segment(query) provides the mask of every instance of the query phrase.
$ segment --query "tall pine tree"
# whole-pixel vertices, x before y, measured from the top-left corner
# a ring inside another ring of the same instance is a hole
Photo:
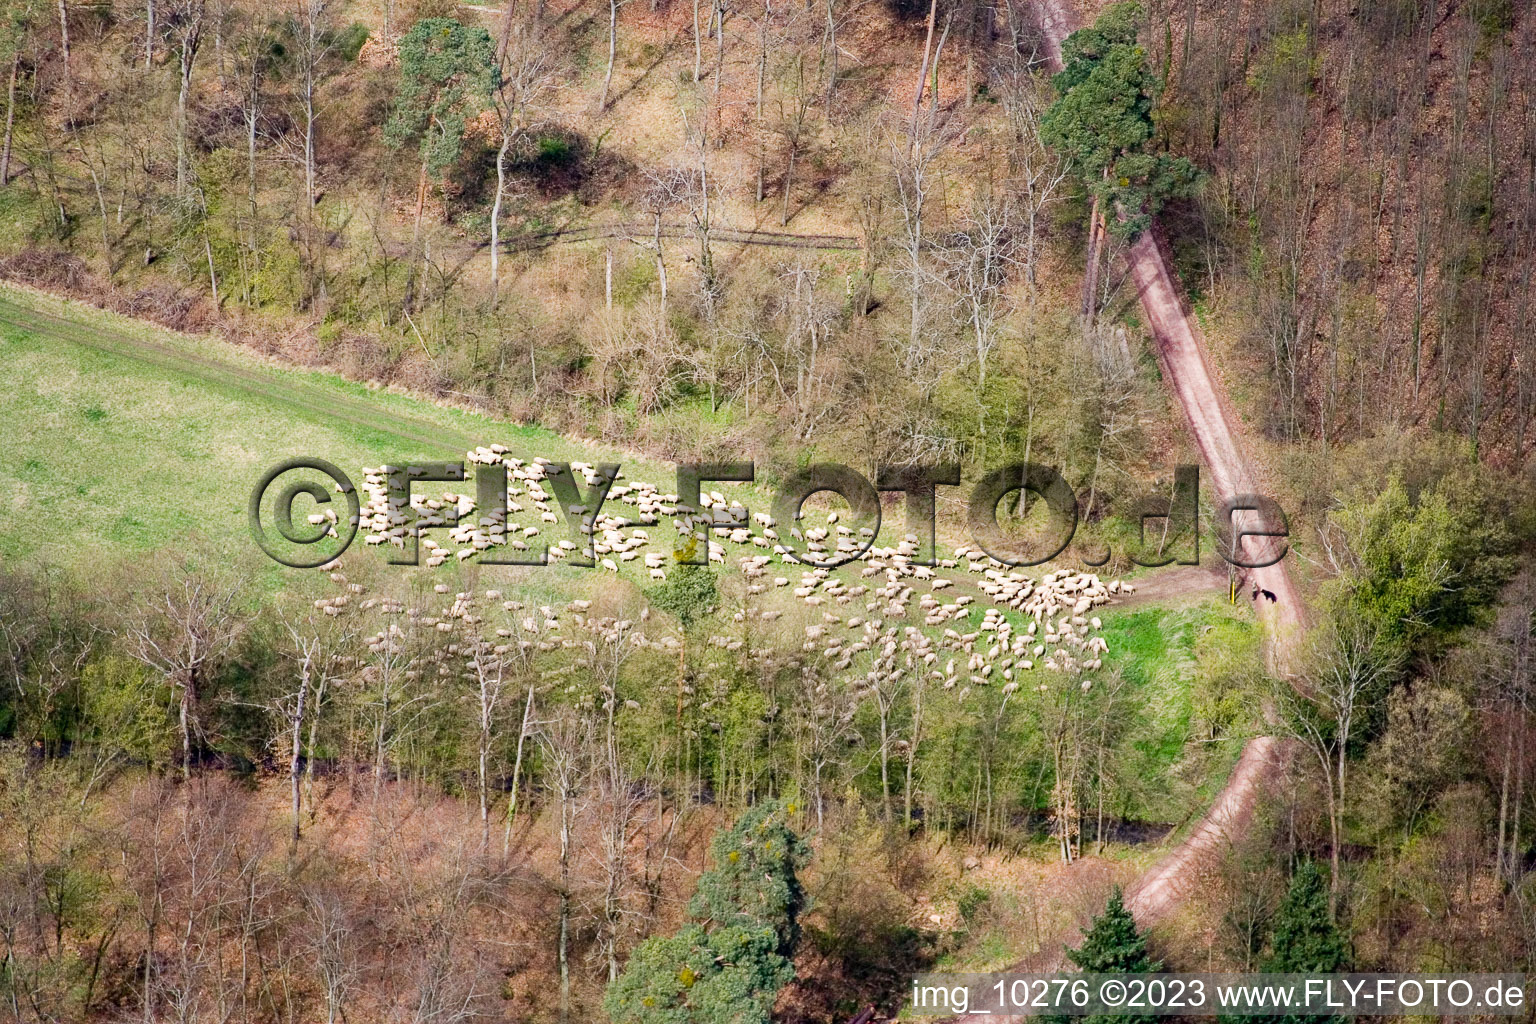
[[[1155,973],[1161,969],[1161,963],[1152,959],[1144,935],[1138,930],[1133,917],[1125,905],[1120,887],[1116,886],[1110,896],[1104,913],[1098,916],[1084,933],[1082,945],[1066,952],[1068,959],[1086,974],[1128,974]],[[1159,1018],[1152,1014],[1113,1014],[1054,1018],[1048,1020],[1080,1024],[1149,1024]]]
[[[1260,961],[1259,968],[1264,973],[1315,975],[1348,971],[1350,960],[1347,939],[1331,918],[1328,909],[1328,877],[1313,861],[1301,863],[1293,875],[1287,893],[1276,912],[1269,954]],[[1224,1024],[1341,1024],[1342,1018],[1331,1015],[1276,1015],[1223,1018]]]
[[[1328,879],[1314,862],[1308,861],[1300,865],[1292,877],[1288,891],[1277,912],[1270,954],[1261,964],[1262,971],[1274,973],[1335,973],[1347,970],[1349,956],[1347,940],[1328,914]]]
[[[800,935],[798,919],[807,902],[797,873],[809,859],[809,845],[789,827],[782,803],[760,804],[741,817],[732,828],[718,833],[710,846],[714,865],[702,875],[689,909],[693,920],[672,936],[653,937],[638,945],[623,973],[607,990],[604,1007],[615,1024],[769,1024],[777,992],[795,976],[791,960]]]
[[[1041,117],[1041,140],[1070,160],[1085,189],[1101,203],[1108,231],[1128,240],[1143,231],[1169,198],[1193,196],[1201,181],[1200,170],[1186,158],[1156,151],[1153,111],[1161,87],[1136,39],[1143,13],[1137,3],[1125,2],[1107,6],[1093,26],[1073,33],[1062,46],[1064,68],[1052,81],[1061,97]]]

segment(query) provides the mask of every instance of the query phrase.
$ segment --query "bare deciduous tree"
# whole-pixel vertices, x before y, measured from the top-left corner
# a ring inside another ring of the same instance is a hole
[[[350,894],[329,887],[309,886],[302,893],[310,962],[319,980],[325,1009],[325,1024],[335,1024],[344,1019],[344,1010],[361,980],[362,971],[355,939],[358,923]]]
[[[190,776],[193,737],[199,732],[198,709],[200,687],[209,674],[221,666],[243,634],[246,623],[235,604],[244,586],[243,578],[220,579],[199,573],[183,565],[156,587],[139,618],[120,632],[128,652],[137,660],[162,675],[177,694],[183,777]]]
[[[205,23],[206,0],[172,0],[170,7],[170,28],[175,39],[178,61],[178,89],[175,120],[176,190],[178,198],[185,200],[189,194],[190,156],[188,146],[188,108],[196,59],[200,50]]]
[[[1521,870],[1516,858],[1521,847],[1521,817],[1526,785],[1527,739],[1536,673],[1536,622],[1531,613],[1536,604],[1536,576],[1528,571],[1521,574],[1511,586],[1508,602],[1499,612],[1494,631],[1493,671],[1490,679],[1496,708],[1503,720],[1503,735],[1499,741],[1501,747],[1497,843],[1495,857],[1495,870],[1507,880],[1514,881]]]
[[[509,155],[532,125],[534,109],[555,80],[555,50],[546,27],[536,14],[514,23],[509,3],[507,24],[498,57],[500,69],[500,86],[493,98],[500,137],[496,157],[496,185],[490,218],[490,236],[492,307],[496,305],[499,291],[500,221],[507,190],[507,162]]]
[[[312,778],[314,749],[320,714],[333,683],[338,680],[351,658],[348,652],[356,641],[355,633],[337,621],[352,606],[348,603],[336,603],[326,600],[320,616],[306,615],[303,619],[285,622],[291,644],[289,654],[297,671],[294,689],[282,693],[277,700],[277,711],[289,724],[288,749],[291,814],[291,845],[296,849],[301,837],[301,815],[306,780]],[[304,728],[307,722],[309,729],[307,743]]]
[[[959,136],[961,125],[931,105],[925,112],[920,106],[910,135],[904,138],[898,135],[891,138],[891,163],[895,176],[897,206],[902,220],[902,230],[898,244],[903,259],[897,273],[905,280],[909,305],[908,337],[903,356],[903,368],[923,381],[930,380],[934,372],[930,364],[938,354],[938,338],[932,327],[931,307],[944,285],[928,254],[928,206],[937,170],[936,161],[945,148]]]
[[[591,737],[590,725],[575,713],[562,708],[550,719],[541,724],[538,736],[544,755],[544,777],[546,785],[554,793],[556,804],[558,843],[557,971],[560,1018],[563,1024],[570,1019],[571,987],[570,969],[572,912],[575,894],[574,857],[578,814],[586,798],[590,764],[587,752]]]
[[[1390,651],[1369,625],[1356,619],[1341,619],[1314,648],[1312,668],[1297,685],[1280,679],[1270,693],[1282,726],[1299,741],[1315,763],[1324,791],[1330,828],[1330,913],[1336,908],[1341,882],[1340,866],[1343,822],[1349,799],[1349,745],[1362,719],[1385,698],[1385,689],[1395,665]]]
[[[599,111],[607,111],[616,56],[617,27],[619,10],[627,0],[608,0],[608,35],[607,62],[598,107]]]
[[[987,433],[985,391],[988,360],[999,339],[1000,333],[1013,308],[1007,289],[1009,274],[1019,265],[1021,245],[1013,222],[1014,212],[1012,197],[1005,193],[999,196],[979,196],[960,226],[939,241],[938,257],[945,270],[944,280],[958,303],[957,314],[972,335],[977,377],[978,434]]]

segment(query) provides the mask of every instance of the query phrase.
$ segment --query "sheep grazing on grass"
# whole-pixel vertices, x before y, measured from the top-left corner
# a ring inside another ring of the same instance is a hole
[[[697,511],[676,504],[678,498],[641,479],[613,485],[601,507],[573,503],[558,511],[544,481],[550,461],[539,457],[526,463],[510,455],[504,445],[487,445],[466,454],[470,463],[508,466],[511,478],[506,506],[477,514],[473,497],[450,491],[401,497],[405,482],[422,474],[388,466],[365,469],[358,523],[367,544],[403,546],[415,527],[442,530],[434,535],[418,534],[429,568],[470,559],[477,553],[504,546],[525,552],[543,527],[561,522],[560,510],[586,535],[585,547],[564,539],[547,547],[550,560],[583,556],[618,577],[630,562],[655,582],[667,579],[668,554],[637,551],[650,543],[650,532],[608,511],[627,505],[636,508],[641,520],[682,513],[674,522],[681,534],[704,542],[704,557],[711,565],[737,565],[749,598],[782,605],[791,596],[835,622],[834,610],[848,606],[847,628],[862,638],[886,618],[907,623],[900,644],[926,644],[913,661],[933,667],[940,651],[960,652],[969,661],[967,693],[1000,676],[1012,686],[1014,672],[1032,670],[1037,659],[1062,672],[1090,671],[1102,666],[1108,645],[1099,634],[1105,623],[1093,610],[1135,590],[1134,585],[1064,568],[1034,578],[963,544],[931,566],[918,564],[919,540],[909,533],[893,545],[878,545],[873,529],[840,523],[838,513],[827,514],[824,525],[794,524],[790,533],[820,559],[830,548],[847,557],[870,545],[838,570],[807,569],[797,585],[790,576],[770,575],[770,564],[803,565],[779,540],[772,515],[751,512],[719,491],[701,493]],[[862,640],[820,652],[838,669],[853,668],[852,659],[872,649]],[[334,510],[321,510],[307,517],[312,526],[339,526]],[[571,463],[590,486],[598,480],[593,463]],[[785,610],[775,607],[737,615],[771,621]],[[952,622],[962,626],[938,638],[927,634]],[[987,611],[976,621],[970,609],[979,600]],[[1256,587],[1254,597],[1276,598]],[[964,568],[967,575],[940,574]]]

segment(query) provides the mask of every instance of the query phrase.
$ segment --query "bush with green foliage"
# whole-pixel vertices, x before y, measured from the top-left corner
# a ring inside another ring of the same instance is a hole
[[[349,62],[356,60],[370,34],[367,26],[360,22],[352,21],[346,28],[335,31],[332,35],[332,43],[338,56],[343,60]]]
[[[1337,613],[1353,617],[1370,626],[1384,639],[1411,651],[1421,650],[1474,621],[1477,610],[1490,602],[1513,567],[1511,531],[1497,517],[1488,515],[1488,505],[1455,483],[1435,482],[1412,494],[1400,475],[1395,472],[1377,494],[1363,493],[1345,500],[1332,516],[1344,543],[1345,570],[1328,586]]]
[[[718,600],[718,592],[713,571],[709,567],[681,564],[673,568],[665,581],[649,590],[648,597],[652,605],[675,616],[686,628],[697,619],[709,614]]]

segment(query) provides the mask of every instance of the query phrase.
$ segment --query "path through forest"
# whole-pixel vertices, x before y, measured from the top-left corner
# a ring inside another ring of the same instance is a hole
[[[1183,408],[1190,433],[1201,453],[1206,476],[1220,498],[1259,493],[1256,474],[1242,451],[1237,421],[1214,378],[1201,335],[1173,275],[1170,256],[1153,226],[1131,245],[1125,257],[1153,337],[1162,375]],[[1143,928],[1165,918],[1199,883],[1206,868],[1248,823],[1263,782],[1277,767],[1278,742],[1271,736],[1249,740],[1230,778],[1203,818],[1176,848],[1145,873],[1127,890],[1127,904]],[[1274,600],[1259,598],[1257,611],[1267,630],[1267,658],[1271,671],[1286,675],[1301,642],[1305,621],[1301,599],[1284,560],[1277,564],[1248,572],[1248,581],[1273,594]],[[1061,45],[1077,22],[1068,0],[1039,0],[1037,11],[1042,31],[1042,51],[1054,70],[1061,69]],[[1049,972],[1062,965],[1064,947],[1078,938],[1073,934],[1060,937],[1014,969],[1021,972]],[[991,1023],[1014,1019],[987,1014]],[[970,1015],[958,1019],[980,1023],[982,1016]]]

